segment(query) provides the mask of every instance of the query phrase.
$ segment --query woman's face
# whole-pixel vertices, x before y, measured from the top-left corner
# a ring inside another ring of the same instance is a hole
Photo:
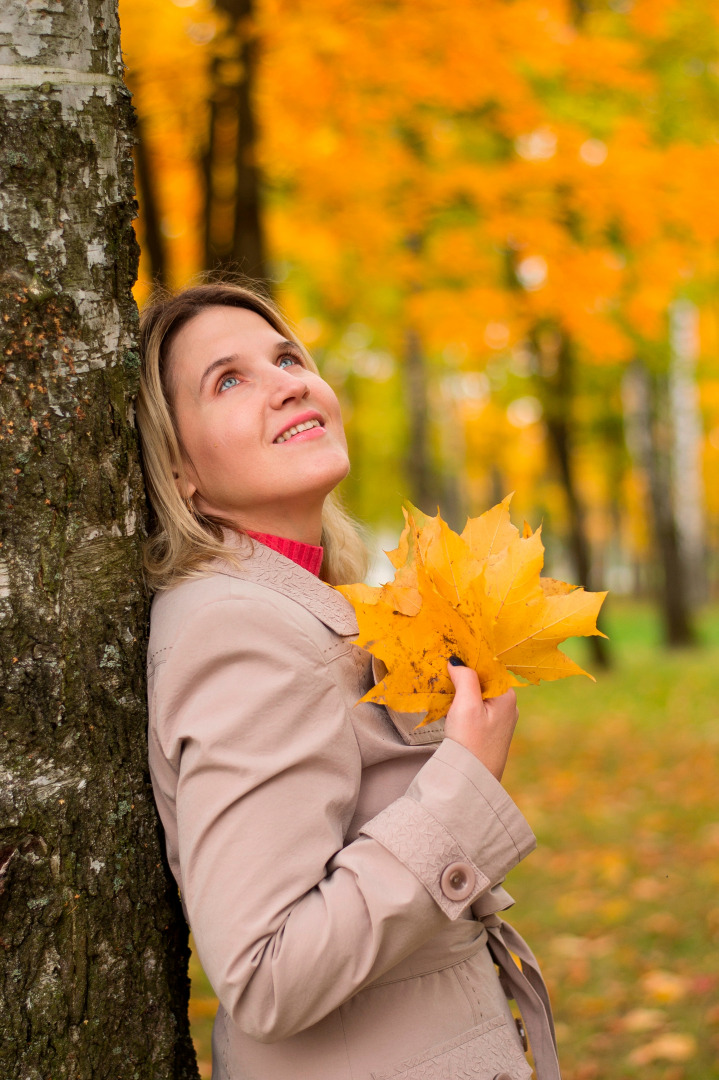
[[[323,499],[350,470],[338,398],[325,381],[305,367],[301,352],[258,314],[242,308],[214,306],[204,309],[184,326],[172,341],[168,359],[176,422],[183,451],[189,488],[182,495],[191,496],[198,511],[229,519],[246,528],[318,543]],[[294,428],[305,425],[305,429],[291,434]]]

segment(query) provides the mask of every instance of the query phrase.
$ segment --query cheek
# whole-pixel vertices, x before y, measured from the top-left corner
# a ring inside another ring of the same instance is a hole
[[[333,390],[325,383],[323,383],[324,391],[324,406],[327,413],[331,418],[339,437],[346,443],[340,403]]]
[[[337,407],[338,438],[346,453],[348,448],[346,433],[345,431],[339,402],[337,402]]]
[[[249,430],[246,424],[241,423],[232,415],[224,415],[218,409],[212,415],[194,423],[184,439],[184,445],[188,454],[199,468],[203,464],[221,463],[227,455],[246,454],[257,444],[257,433]]]
[[[219,432],[206,432],[195,428],[184,437],[183,443],[185,468],[189,479],[196,484],[205,495],[211,498],[227,473],[227,463],[231,457],[223,439]]]

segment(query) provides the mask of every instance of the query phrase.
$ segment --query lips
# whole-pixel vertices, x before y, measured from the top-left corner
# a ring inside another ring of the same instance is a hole
[[[324,426],[323,420],[320,414],[314,412],[302,414],[294,419],[290,424],[283,428],[273,441],[276,444],[280,444],[290,439],[301,432],[315,428]]]

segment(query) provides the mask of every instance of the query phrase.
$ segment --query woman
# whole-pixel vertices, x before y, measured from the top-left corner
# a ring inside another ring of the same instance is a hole
[[[170,859],[203,966],[221,1002],[213,1033],[214,1080],[524,1079],[532,1075],[505,992],[518,1001],[528,1028],[540,1080],[559,1077],[546,992],[528,947],[495,915],[513,902],[500,884],[507,872],[534,847],[534,836],[500,783],[517,715],[514,693],[483,703],[475,672],[452,663],[448,668],[457,692],[445,722],[414,732],[418,717],[398,714],[372,703],[355,704],[373,682],[371,656],[351,643],[358,630],[352,606],[330,586],[363,577],[362,545],[331,493],[350,468],[338,401],[274,307],[255,292],[230,284],[207,284],[149,304],[142,318],[143,369],[138,411],[147,481],[157,524],[148,546],[147,567],[155,589],[149,651],[150,767]],[[507,949],[523,959],[523,976]]]

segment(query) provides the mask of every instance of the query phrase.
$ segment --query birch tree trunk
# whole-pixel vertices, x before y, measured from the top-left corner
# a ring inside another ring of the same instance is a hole
[[[542,393],[546,427],[566,500],[569,522],[569,546],[578,583],[587,589],[600,590],[602,584],[594,578],[599,576],[593,572],[590,542],[587,533],[584,506],[576,473],[573,447],[574,435],[575,359],[570,339],[566,333],[555,330],[538,334],[535,344],[543,377],[538,384]],[[605,668],[610,666],[611,659],[606,639],[597,636],[587,638],[587,645],[595,664]]]
[[[187,1023],[187,931],[167,872],[146,770],[144,668],[147,604],[140,569],[140,534],[145,509],[130,402],[137,371],[135,306],[130,292],[136,273],[129,95],[122,82],[117,13],[114,0],[3,0],[0,25],[0,660],[3,693],[0,720],[0,997],[3,1006],[0,1075],[8,1080],[175,1080],[197,1076]]]
[[[661,566],[661,608],[667,644],[674,646],[692,645],[696,640],[686,563],[682,555],[672,495],[672,441],[667,407],[664,395],[641,361],[635,361],[625,374],[622,387],[623,408],[627,446],[634,463],[647,477],[655,546]]]
[[[690,300],[678,300],[672,304],[670,312],[671,343],[672,349],[668,388],[673,435],[672,474],[672,490],[677,532],[692,603],[698,606],[707,595],[704,493],[702,470],[702,427],[696,371],[699,348],[698,310]]]

